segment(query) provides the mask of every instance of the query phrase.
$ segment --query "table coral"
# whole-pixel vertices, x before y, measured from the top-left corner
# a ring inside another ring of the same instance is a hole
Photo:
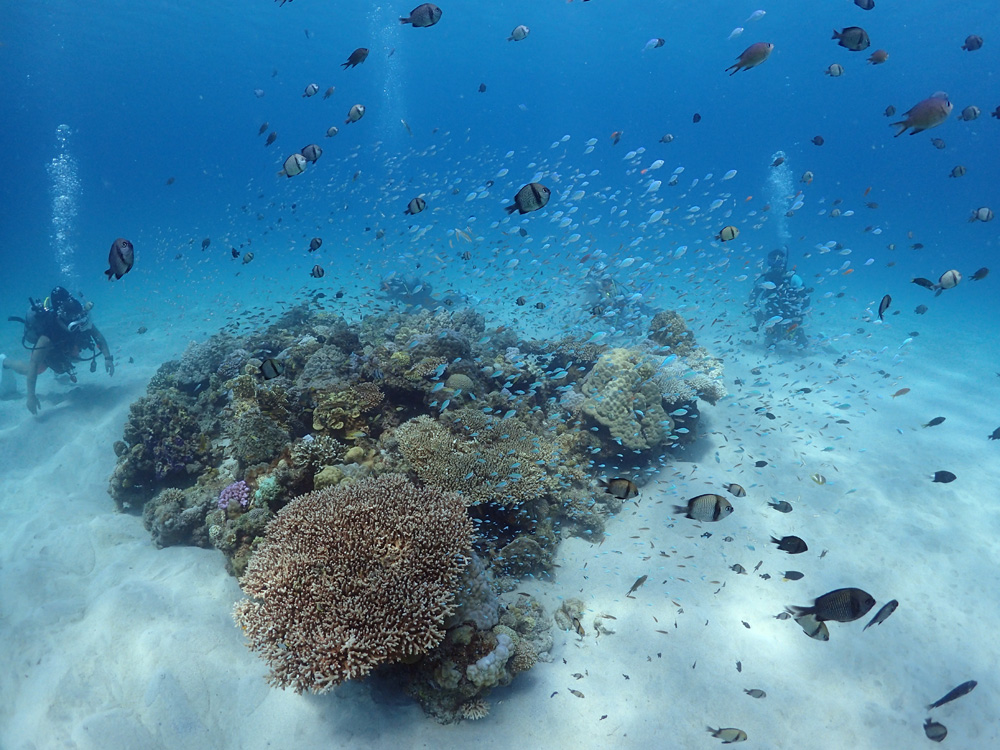
[[[470,547],[472,528],[461,499],[452,493],[417,487],[397,474],[367,479],[300,496],[283,508],[268,527],[265,540],[254,553],[240,583],[249,598],[238,604],[233,615],[248,636],[251,648],[261,653],[271,669],[270,681],[277,686],[323,693],[345,680],[363,677],[378,665],[412,659],[435,647],[445,635],[443,622],[453,609],[454,589]]]

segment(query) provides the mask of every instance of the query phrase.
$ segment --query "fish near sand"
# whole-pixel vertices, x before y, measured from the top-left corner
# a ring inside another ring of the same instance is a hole
[[[806,542],[797,536],[786,536],[779,539],[772,536],[770,542],[776,544],[778,549],[792,554],[800,554],[806,552],[808,549]]]
[[[1000,440],[1000,427],[999,427],[994,430],[992,434],[988,436],[988,439],[993,440]]]
[[[598,480],[599,484],[604,488],[607,493],[621,500],[631,499],[639,494],[639,490],[636,484],[632,480],[622,477],[617,477],[607,480]]]
[[[707,725],[706,729],[714,737],[723,740],[722,744],[731,744],[745,741],[749,738],[745,731],[735,728],[722,728],[714,729]]]
[[[742,52],[738,57],[736,63],[725,69],[725,73],[731,71],[730,76],[734,75],[741,70],[748,70],[759,65],[768,59],[774,47],[773,43],[762,42],[758,42],[751,45]]]
[[[866,625],[863,629],[863,631],[874,625],[878,625],[885,621],[896,609],[898,606],[898,601],[894,599],[883,606],[872,619]]]
[[[809,637],[824,642],[829,641],[830,637],[828,628],[824,622],[819,620],[813,615],[807,615],[795,618],[796,622]],[[781,613],[788,617],[789,613]]]
[[[857,588],[841,588],[829,592],[817,598],[812,607],[787,606],[786,611],[795,618],[812,615],[819,621],[852,622],[862,617],[870,611],[875,603],[875,599],[865,591]]]
[[[740,485],[735,483],[731,483],[726,486],[726,490],[735,497],[740,498],[745,497],[747,493],[745,489]]]
[[[941,424],[947,419],[944,417],[936,417],[926,423],[921,426],[925,428],[936,426]]]
[[[932,710],[967,694],[971,692],[978,684],[974,679],[963,683],[950,691],[943,697],[931,704],[927,705],[927,710]]]
[[[958,478],[954,473],[946,470],[936,471],[931,480],[936,483],[949,483]]]
[[[712,522],[719,521],[733,513],[734,509],[730,502],[722,496],[714,494],[703,494],[690,499],[686,505],[674,505],[674,513],[682,513],[689,519],[704,522]]]
[[[925,734],[928,739],[937,742],[941,742],[947,737],[947,729],[940,723],[929,718],[925,720],[924,727]]]
[[[640,588],[646,581],[649,575],[643,575],[636,580],[631,587],[627,593],[626,596],[630,595]]]
[[[897,137],[912,128],[911,135],[936,127],[944,122],[951,113],[953,106],[944,92],[937,92],[928,98],[919,102],[904,114],[905,119],[891,124],[892,127],[900,127],[893,137]]]
[[[134,247],[131,241],[124,238],[117,238],[112,244],[109,253],[109,269],[104,272],[109,281],[113,278],[119,280],[130,271],[134,263]]]

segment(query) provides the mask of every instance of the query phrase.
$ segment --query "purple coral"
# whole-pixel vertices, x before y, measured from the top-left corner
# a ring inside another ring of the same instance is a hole
[[[228,485],[221,491],[218,500],[218,507],[221,509],[227,509],[231,503],[238,502],[240,506],[244,508],[248,506],[250,501],[250,489],[245,481],[241,480]]]

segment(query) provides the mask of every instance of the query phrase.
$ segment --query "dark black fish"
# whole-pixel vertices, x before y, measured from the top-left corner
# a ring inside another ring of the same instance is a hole
[[[768,465],[768,462],[764,460],[759,460],[755,462],[755,467],[760,468],[764,467]]]
[[[796,618],[808,615],[812,615],[819,621],[851,622],[860,618],[869,612],[875,603],[874,597],[859,588],[843,588],[834,590],[823,595],[814,600],[814,606],[808,607],[787,606],[786,611]]]
[[[515,299],[515,304],[519,306],[521,306],[525,305],[527,301],[525,297],[523,296],[519,296],[519,297]]]
[[[622,477],[616,477],[609,480],[599,480],[599,484],[604,487],[606,492],[619,499],[626,500],[637,496],[639,492],[637,485],[630,479]]]
[[[933,482],[942,483],[949,483],[953,481],[958,477],[950,471],[942,470],[936,472],[933,476]]]
[[[206,250],[209,246],[211,242],[210,238],[205,237],[202,241],[201,246],[202,251]]]
[[[273,358],[268,358],[262,362],[259,369],[265,380],[269,380],[278,377],[284,373],[285,367],[283,363]]]
[[[803,578],[804,574],[798,571],[787,571],[783,573],[783,578],[793,581],[799,580]]]
[[[971,279],[976,281],[984,279],[989,273],[989,268],[983,267],[970,276]]]
[[[808,547],[804,540],[796,536],[784,536],[780,540],[772,536],[770,541],[776,544],[778,549],[793,554],[799,554],[807,551]]]
[[[516,211],[521,214],[526,214],[544,207],[546,203],[548,203],[552,193],[547,187],[539,182],[530,182],[520,189],[514,197],[514,203],[506,207],[507,213],[511,214]]]
[[[835,29],[831,38],[838,40],[839,45],[851,51],[860,51],[866,49],[870,46],[870,40],[868,34],[863,28],[854,26],[848,26],[838,33]]]
[[[927,423],[922,425],[925,428],[942,424],[946,418],[944,417],[935,417]]]
[[[538,302],[533,306],[537,309],[542,310],[546,308],[546,304],[542,302]]]
[[[479,93],[485,93],[487,89],[487,88],[485,83],[481,83],[478,89]]]
[[[969,35],[966,39],[961,48],[967,51],[974,51],[980,49],[983,45],[983,40],[981,36],[977,35]]]
[[[925,720],[924,728],[927,738],[936,742],[941,742],[947,737],[947,729],[940,723],[929,718]]]
[[[993,440],[1000,440],[1000,427],[997,427],[989,437],[988,435],[988,439]]]
[[[775,509],[780,512],[785,513],[792,512],[793,508],[789,502],[785,501],[781,501],[774,503],[768,503],[769,506]]]
[[[818,135],[811,139],[812,143],[817,146],[821,146],[825,144],[825,140],[822,136]]]
[[[260,126],[259,130],[258,135],[261,135],[267,131],[269,127],[269,123],[265,122]]]
[[[875,6],[875,0],[854,0],[855,5],[864,10],[872,10]]]
[[[699,113],[695,113],[692,118],[692,123],[696,123],[700,122],[702,118],[700,114]]]
[[[355,67],[365,61],[370,51],[366,48],[356,48],[350,55],[346,62],[341,64],[344,69],[351,67]]]
[[[318,237],[315,237],[311,239],[309,246],[309,252],[314,252],[322,246],[323,242],[322,238]]]
[[[231,256],[233,259],[237,259],[240,257],[240,253],[235,247],[231,247]]]
[[[927,706],[927,710],[931,710],[954,700],[972,691],[978,685],[974,679],[963,683],[950,691],[940,699],[933,703]]]
[[[898,606],[898,601],[894,599],[883,606],[874,617],[862,630],[866,630],[873,625],[878,625],[885,621],[896,609]]]
[[[880,302],[878,309],[878,316],[880,321],[883,321],[883,316],[885,312],[889,307],[892,301],[890,295],[885,294]]]
[[[916,277],[911,279],[911,283],[913,283],[925,288],[931,289],[935,286],[934,282],[928,279],[921,277]]]
[[[892,117],[896,113],[896,109],[893,105],[889,105],[884,112],[884,116],[888,117]]]
[[[277,138],[277,134],[276,131],[272,131],[268,136],[266,140],[265,146],[269,146],[275,142]]]

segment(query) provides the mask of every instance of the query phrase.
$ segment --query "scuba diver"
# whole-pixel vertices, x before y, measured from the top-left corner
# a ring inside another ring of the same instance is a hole
[[[617,327],[623,328],[636,323],[639,316],[653,317],[657,311],[645,302],[643,293],[646,287],[633,291],[619,283],[603,262],[598,262],[587,272],[582,285],[582,304],[592,317],[609,321]],[[630,284],[632,290],[636,288]]]
[[[409,306],[421,307],[432,310],[442,305],[450,307],[457,303],[464,303],[468,300],[465,295],[460,293],[452,293],[439,298],[432,297],[432,288],[430,282],[422,281],[412,274],[400,274],[394,271],[383,277],[380,281],[380,290],[387,299]]]
[[[29,298],[30,306],[25,318],[9,317],[10,321],[21,322],[24,326],[22,345],[32,352],[28,361],[14,361],[0,354],[0,396],[9,397],[18,394],[13,372],[26,376],[27,409],[35,415],[40,407],[35,391],[37,376],[49,368],[56,374],[67,374],[73,384],[77,382],[74,363],[90,360],[90,372],[96,371],[96,358],[98,353],[103,354],[105,367],[109,375],[114,375],[114,360],[105,338],[91,321],[89,313],[92,303],[82,304],[63,287],[57,286],[43,302]],[[81,355],[86,350],[92,351],[89,357]]]
[[[747,304],[756,324],[750,328],[757,333],[763,328],[767,346],[772,347],[781,342],[791,343],[801,348],[807,347],[808,339],[803,329],[805,316],[809,311],[811,290],[804,287],[801,277],[788,267],[788,254],[786,249],[775,249],[767,255],[767,267],[756,279]]]

